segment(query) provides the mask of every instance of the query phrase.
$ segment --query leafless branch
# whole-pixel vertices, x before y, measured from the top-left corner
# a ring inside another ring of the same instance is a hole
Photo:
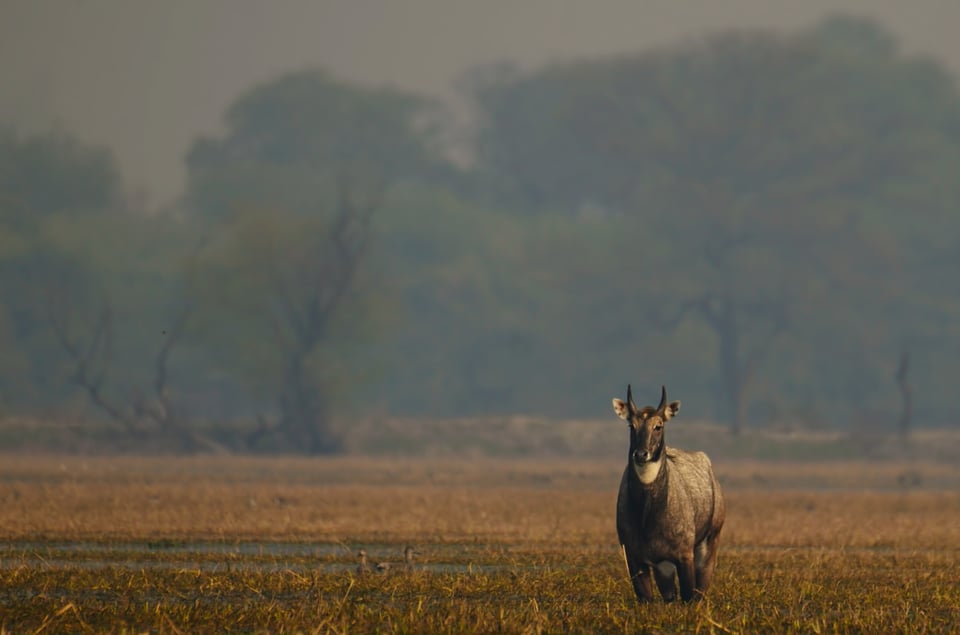
[[[74,365],[71,375],[74,383],[86,392],[90,401],[131,433],[136,432],[137,427],[133,419],[123,412],[121,408],[106,398],[102,391],[110,356],[110,343],[112,339],[112,314],[108,300],[104,300],[93,326],[93,333],[86,347],[82,347],[70,335],[72,312],[71,304],[65,297],[66,289],[50,289],[47,303],[48,319],[61,346]]]
[[[296,443],[307,442],[313,452],[331,446],[326,428],[325,404],[314,382],[309,379],[305,369],[306,361],[326,334],[329,323],[350,288],[368,245],[370,220],[383,203],[384,187],[379,183],[367,193],[366,201],[359,202],[348,179],[342,176],[337,183],[337,203],[328,230],[318,238],[319,245],[306,251],[302,259],[294,263],[290,270],[279,270],[275,264],[272,275],[280,278],[275,286],[278,315],[283,317],[288,331],[292,331],[295,342],[287,353],[285,376],[281,393],[277,396],[282,418],[275,424],[268,424],[263,417],[258,417],[258,427],[247,436],[247,443],[252,446],[263,437],[280,430]],[[299,290],[299,295],[294,295],[290,290]]]
[[[215,451],[223,451],[222,446],[199,436],[188,430],[176,419],[170,399],[168,363],[172,352],[182,336],[193,310],[193,302],[186,301],[175,316],[168,329],[163,331],[163,339],[154,362],[153,397],[148,399],[141,390],[136,390],[129,398],[129,405],[126,409],[104,396],[103,391],[110,363],[113,338],[113,316],[109,301],[105,298],[93,322],[89,340],[84,344],[71,334],[77,327],[73,323],[74,307],[68,295],[70,285],[64,284],[50,286],[47,305],[48,318],[58,341],[74,366],[71,376],[75,384],[84,390],[92,403],[124,427],[130,434],[142,434],[148,430],[148,422],[159,428],[179,435],[186,447],[202,447]],[[202,241],[193,256],[193,260],[206,241]],[[192,274],[193,267],[188,268],[188,282]]]
[[[667,315],[660,306],[653,304],[648,310],[646,316],[647,321],[657,328],[664,330],[672,330],[678,327],[692,312],[696,310],[701,300],[699,298],[681,303],[674,311]]]
[[[186,302],[174,319],[169,329],[164,332],[164,339],[155,361],[154,392],[159,408],[155,418],[162,427],[170,427],[175,424],[169,396],[168,377],[168,362],[171,352],[180,339],[193,309],[192,304]]]
[[[765,356],[777,338],[787,326],[786,320],[778,320],[772,323],[770,330],[764,336],[745,357],[742,366],[741,373],[744,378],[748,379],[752,377],[757,365]]]
[[[719,330],[724,328],[725,313],[730,309],[727,305],[718,309],[717,304],[725,305],[730,301],[725,298],[717,298],[710,293],[706,293],[695,301],[695,305],[700,314],[714,329]]]

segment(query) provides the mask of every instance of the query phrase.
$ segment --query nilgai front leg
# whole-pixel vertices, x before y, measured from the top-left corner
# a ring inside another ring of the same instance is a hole
[[[621,547],[635,593],[639,601],[644,602],[652,601],[653,595],[650,571],[650,567],[635,557],[632,557],[623,544]]]

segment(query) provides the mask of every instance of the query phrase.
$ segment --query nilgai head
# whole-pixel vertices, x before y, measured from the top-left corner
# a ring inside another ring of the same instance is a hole
[[[664,424],[678,412],[681,402],[677,401],[667,402],[665,385],[662,389],[661,399],[658,407],[646,406],[640,409],[633,403],[631,386],[628,384],[627,401],[614,398],[612,401],[615,412],[620,418],[626,420],[630,427],[630,448],[629,459],[636,469],[640,469],[649,464],[659,464],[664,446]]]

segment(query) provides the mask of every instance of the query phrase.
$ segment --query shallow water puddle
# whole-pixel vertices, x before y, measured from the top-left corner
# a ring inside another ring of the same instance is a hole
[[[315,571],[323,573],[352,572],[358,570],[356,554],[361,546],[369,552],[371,563],[386,562],[393,568],[403,570],[402,551],[397,545],[375,544],[356,545],[273,542],[243,542],[239,543],[162,541],[107,543],[76,541],[47,542],[34,541],[0,544],[0,569],[10,570],[22,567],[53,569],[79,568],[83,569],[120,568],[127,570],[176,570],[210,573],[247,572],[291,572],[302,574]],[[419,545],[414,570],[438,573],[483,573],[517,568],[516,563],[488,564],[491,557],[501,559],[504,555],[501,547],[492,552],[488,546],[436,545]],[[542,568],[524,564],[526,570]]]

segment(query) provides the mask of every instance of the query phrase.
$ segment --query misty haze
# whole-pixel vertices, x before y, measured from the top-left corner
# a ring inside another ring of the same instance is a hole
[[[602,404],[629,381],[655,390],[663,382],[682,390],[689,418],[732,428],[842,430],[873,446],[908,427],[955,427],[959,414],[952,392],[958,304],[953,284],[959,110],[953,70],[960,55],[940,34],[949,10],[902,13],[898,3],[875,3],[873,15],[831,14],[845,5],[773,10],[771,3],[728,3],[726,11],[681,11],[660,5],[552,12],[545,3],[456,12],[433,3],[367,5],[291,3],[278,12],[257,3],[172,3],[150,8],[107,3],[11,3],[5,5],[2,73],[11,89],[3,103],[4,357],[0,398],[9,419],[69,422],[95,445],[115,434],[135,444],[160,435],[170,447],[244,450],[371,451],[378,438],[357,422],[513,417],[570,421],[601,418]],[[555,429],[546,452],[581,443]],[[509,451],[536,450],[532,440],[518,440]]]
[[[954,386],[960,354],[960,91],[960,4],[931,1],[675,1],[521,2],[222,0],[160,2],[0,0],[0,632],[949,632],[957,629],[960,522],[960,407]]]

